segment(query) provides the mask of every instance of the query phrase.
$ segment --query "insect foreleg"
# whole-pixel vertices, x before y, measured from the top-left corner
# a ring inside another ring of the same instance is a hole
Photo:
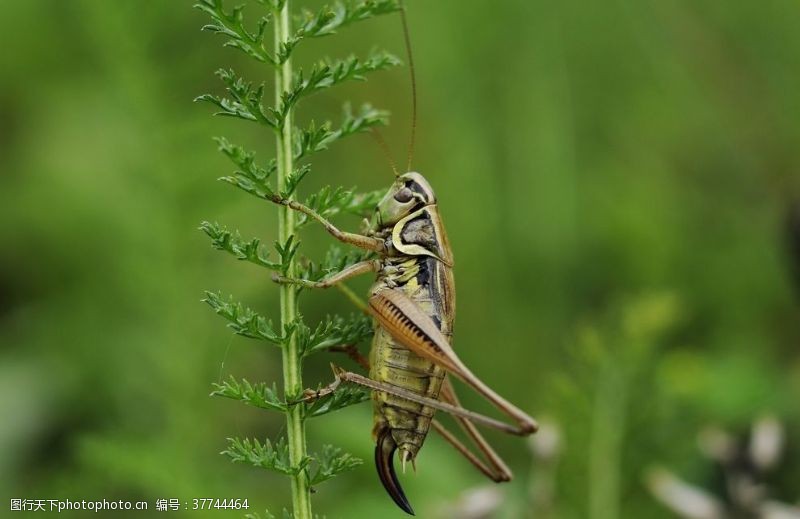
[[[276,195],[269,199],[277,204],[283,205],[302,213],[322,224],[330,234],[340,241],[360,248],[377,252],[385,252],[386,248],[383,240],[376,238],[358,234],[341,231],[328,220],[312,209],[294,200],[285,199]]]
[[[317,282],[296,278],[287,278],[274,273],[272,277],[274,282],[288,284],[295,284],[307,288],[319,288],[323,289],[328,288],[354,277],[367,273],[376,272],[380,269],[381,265],[380,260],[368,260],[353,264],[338,272]]]

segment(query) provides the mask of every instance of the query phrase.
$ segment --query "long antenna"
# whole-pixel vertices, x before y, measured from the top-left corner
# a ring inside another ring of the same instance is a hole
[[[417,115],[417,96],[415,70],[414,66],[407,20],[405,2],[401,1],[401,10],[400,10],[403,28],[407,56],[410,74],[412,93],[412,122],[410,139],[408,153],[408,161],[406,171],[410,171],[413,157],[416,137]]]
[[[399,177],[399,174],[396,163],[392,157],[391,151],[388,146],[380,131],[374,126],[370,128],[371,134],[381,149],[386,158],[390,165],[395,177]]]

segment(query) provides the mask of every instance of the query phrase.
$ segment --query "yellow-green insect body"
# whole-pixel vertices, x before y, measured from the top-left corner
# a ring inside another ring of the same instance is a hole
[[[433,192],[426,179],[417,173],[408,173],[398,178],[376,210],[374,235],[386,235],[387,253],[371,291],[371,296],[387,290],[400,291],[418,306],[420,311],[431,318],[446,338],[451,339],[455,314],[455,295],[452,270],[452,256]],[[374,422],[373,435],[376,441],[376,464],[381,480],[397,503],[405,510],[407,502],[397,481],[392,462],[396,450],[405,467],[407,460],[413,463],[429,431],[435,410],[431,407],[383,392],[373,392]],[[370,378],[432,399],[438,399],[446,372],[442,367],[408,349],[385,328],[377,326],[370,354]]]

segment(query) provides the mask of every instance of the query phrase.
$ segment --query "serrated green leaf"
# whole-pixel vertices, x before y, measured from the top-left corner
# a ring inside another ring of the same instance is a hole
[[[307,129],[295,129],[295,140],[294,159],[299,160],[313,153],[325,150],[335,141],[354,134],[367,131],[371,128],[388,124],[388,111],[375,109],[370,104],[363,104],[357,114],[353,114],[349,106],[345,104],[343,120],[340,127],[334,130],[331,123],[327,122],[318,127],[312,122]]]
[[[289,58],[296,47],[303,39],[327,36],[333,34],[344,26],[381,15],[399,11],[401,6],[398,0],[364,0],[359,2],[337,2],[329,6],[324,6],[317,11],[303,10],[299,16],[295,17],[296,31],[281,45],[276,57],[276,62],[281,65]]]
[[[238,232],[231,232],[216,223],[202,222],[200,229],[212,239],[212,244],[215,249],[226,251],[241,261],[248,261],[257,265],[273,270],[280,270],[281,264],[268,260],[268,253],[264,251],[258,238],[254,238],[249,241],[244,241]]]
[[[355,468],[363,464],[363,460],[343,451],[339,448],[328,445],[324,445],[321,454],[314,456],[315,465],[310,475],[310,483],[312,486],[317,485],[332,478],[341,473]]]
[[[296,22],[299,28],[296,32],[306,37],[321,37],[334,34],[338,30],[347,25],[372,18],[377,16],[399,11],[402,7],[398,0],[364,0],[357,2],[337,2],[330,6],[326,6],[315,13],[307,10],[303,12]]]
[[[370,400],[371,396],[371,392],[363,387],[354,385],[340,385],[335,391],[328,395],[318,398],[307,406],[307,417],[318,417],[333,412]]]
[[[205,301],[216,313],[229,321],[228,326],[238,335],[263,340],[279,346],[283,345],[286,338],[274,331],[272,322],[259,315],[255,312],[230,298],[227,302],[219,294],[207,291]]]
[[[300,244],[295,240],[295,236],[291,234],[283,245],[277,241],[273,244],[280,257],[281,261],[279,271],[286,277],[290,265],[296,254]]]
[[[264,43],[266,28],[270,20],[269,14],[260,18],[254,33],[249,31],[244,27],[243,6],[233,7],[230,13],[225,12],[222,0],[200,0],[194,7],[208,14],[214,22],[201,28],[229,37],[224,45],[238,49],[259,61],[272,63],[276,61],[266,49]]]
[[[384,190],[363,193],[359,193],[339,187],[333,188],[327,186],[306,198],[305,205],[327,220],[342,213],[365,217],[372,213],[385,192]],[[302,214],[297,217],[297,227],[302,227],[310,221],[308,215]]]
[[[265,439],[264,443],[260,443],[257,439],[246,439],[232,438],[228,439],[229,444],[227,449],[221,453],[228,456],[235,462],[242,462],[291,476],[295,475],[306,468],[313,459],[306,456],[297,466],[293,466],[290,461],[288,446],[285,438],[281,437],[274,445],[269,439]]]
[[[374,52],[367,58],[363,60],[353,56],[337,61],[324,60],[313,66],[307,75],[302,70],[296,74],[290,88],[282,93],[280,105],[269,109],[272,118],[279,128],[282,128],[288,114],[301,98],[312,94],[320,90],[331,87],[349,80],[365,80],[368,73],[386,69],[401,64],[400,60],[386,52]]]
[[[213,383],[213,389],[212,396],[219,396],[232,399],[239,400],[249,405],[265,409],[283,412],[287,409],[286,402],[278,397],[277,388],[273,383],[272,388],[265,383],[260,383],[252,384],[245,379],[238,381],[232,376],[221,384]]]
[[[218,149],[236,165],[239,169],[236,173],[268,187],[266,184],[271,175],[277,170],[277,164],[275,159],[271,159],[265,168],[258,165],[255,161],[256,154],[246,150],[240,146],[231,143],[223,137],[215,138],[218,145]]]
[[[280,197],[284,199],[290,198],[297,188],[299,184],[311,169],[309,165],[302,165],[289,174],[286,180],[285,189],[280,193]]]
[[[209,94],[198,96],[194,101],[203,101],[211,103],[221,110],[214,115],[234,117],[249,121],[257,122],[274,129],[278,126],[277,122],[268,115],[262,103],[264,88],[263,83],[254,88],[252,83],[246,82],[231,69],[219,69],[216,74],[226,84],[226,89],[230,97],[223,98]]]
[[[352,314],[347,317],[337,316],[327,316],[312,330],[304,325],[297,327],[298,348],[301,354],[305,356],[335,346],[358,344],[373,336],[373,324],[371,318],[363,314]]]
[[[277,163],[275,159],[271,159],[265,168],[260,166],[255,162],[255,153],[247,151],[241,147],[231,143],[226,139],[222,137],[214,139],[218,144],[218,149],[232,161],[238,167],[232,175],[220,177],[220,180],[235,186],[259,198],[272,200],[276,196],[269,179],[277,169]]]

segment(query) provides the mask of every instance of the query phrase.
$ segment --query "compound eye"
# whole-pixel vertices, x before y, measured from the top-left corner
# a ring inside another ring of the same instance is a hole
[[[413,196],[412,192],[409,188],[405,187],[398,191],[394,197],[395,200],[401,203],[406,203],[412,200]]]

